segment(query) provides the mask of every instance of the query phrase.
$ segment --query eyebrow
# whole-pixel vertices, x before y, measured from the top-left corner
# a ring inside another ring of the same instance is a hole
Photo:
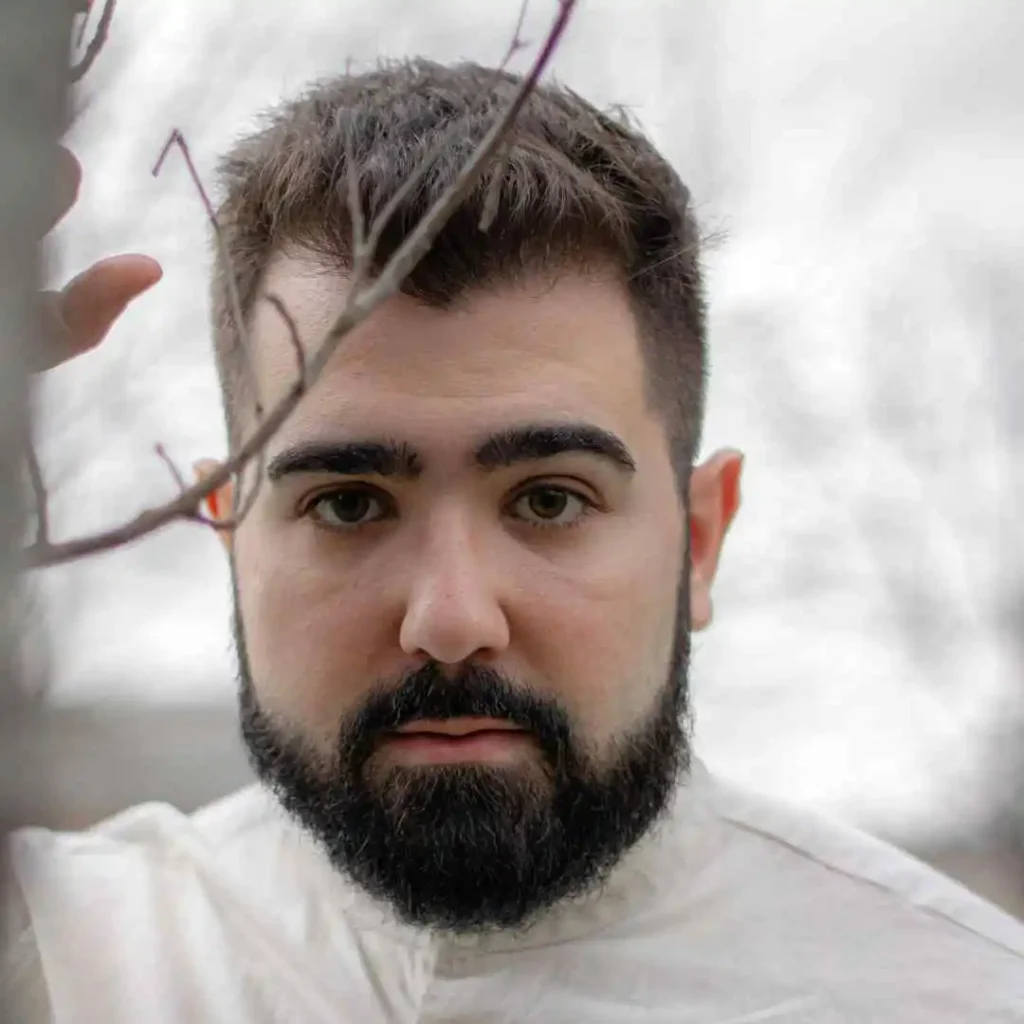
[[[422,467],[416,452],[407,444],[391,440],[367,440],[347,442],[307,442],[284,450],[270,460],[267,467],[267,478],[275,482],[288,475],[317,473],[348,476],[361,476],[372,475],[413,479],[420,475]]]
[[[585,423],[539,424],[510,427],[491,435],[476,448],[473,457],[478,467],[489,471],[574,453],[596,456],[629,473],[635,472],[635,462],[623,441],[607,430]],[[414,480],[422,474],[423,466],[417,451],[407,443],[386,439],[343,442],[305,442],[283,450],[269,461],[266,472],[269,481],[276,482],[287,476],[302,474],[328,474],[338,476],[378,476]]]
[[[611,432],[587,423],[543,424],[512,427],[494,434],[478,447],[475,453],[475,461],[482,468],[490,470],[512,466],[519,463],[547,459],[563,454],[577,453],[597,456],[613,464],[616,468],[631,473],[635,472],[636,464],[624,442]]]

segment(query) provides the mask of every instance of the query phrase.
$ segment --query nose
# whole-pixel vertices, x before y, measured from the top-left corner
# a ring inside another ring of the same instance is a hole
[[[497,573],[489,567],[479,539],[475,543],[467,524],[456,514],[436,517],[419,548],[406,567],[409,588],[400,630],[400,646],[407,655],[425,656],[442,664],[454,665],[480,655],[494,655],[506,649],[510,638],[509,625],[495,581]]]

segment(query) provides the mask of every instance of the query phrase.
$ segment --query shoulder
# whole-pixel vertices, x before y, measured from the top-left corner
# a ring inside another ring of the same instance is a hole
[[[198,1008],[188,1019],[310,1019],[310,965],[319,952],[308,947],[309,920],[323,902],[338,908],[334,930],[339,942],[330,949],[335,968],[345,953],[347,887],[321,854],[261,788],[252,787],[189,815],[161,803],[135,807],[81,833],[64,833],[25,828],[10,836],[9,850],[18,914],[11,918],[7,971],[20,999],[38,1006],[43,992],[55,1011],[29,1019],[84,1020],[80,1010],[88,1004],[88,1019],[115,1021],[149,1019],[140,1007],[156,993],[173,993]],[[267,1004],[291,1008],[267,1017]]]
[[[287,915],[290,907],[308,904],[315,894],[328,892],[342,909],[348,898],[345,882],[329,865],[313,841],[300,830],[262,787],[251,786],[189,815],[159,802],[133,807],[81,833],[32,828],[17,831],[7,840],[11,869],[37,939],[63,945],[66,937],[77,931],[80,945],[92,938],[101,941],[112,934],[167,934],[203,926],[213,933],[244,932]]]
[[[198,876],[230,885],[233,879],[272,870],[296,857],[318,856],[269,793],[254,784],[190,814],[164,803],[147,803],[130,808],[88,829],[74,833],[23,827],[7,839],[12,868],[34,915],[36,908],[34,894],[45,886],[68,897],[87,883],[93,892],[102,891],[107,878],[117,880],[119,891],[127,893],[135,885]]]
[[[706,792],[721,837],[710,873],[719,915],[729,923],[733,953],[764,970],[802,979],[809,990],[830,992],[837,1006],[882,1014],[878,1019],[979,1020],[1024,1020],[1024,924],[916,859],[859,830],[709,777]]]
[[[787,876],[804,882],[810,887],[853,899],[856,894],[877,910],[900,910],[910,917],[925,920],[939,928],[974,936],[978,943],[991,945],[1019,958],[1024,969],[1024,924],[951,879],[897,848],[850,826],[715,779],[710,787],[713,809],[733,834],[733,841],[787,866]]]
[[[222,850],[259,833],[275,829],[271,805],[256,787],[249,787],[191,814],[187,814],[168,804],[153,802],[132,807],[85,830],[71,832],[32,827],[18,829],[8,838],[8,847],[17,876],[22,880],[51,863],[101,870],[104,864],[144,864],[155,871],[180,867],[187,863],[216,859]]]

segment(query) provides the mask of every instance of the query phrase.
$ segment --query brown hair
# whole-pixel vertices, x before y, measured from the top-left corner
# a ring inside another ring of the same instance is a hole
[[[685,487],[699,441],[705,393],[705,319],[697,229],[687,188],[646,138],[621,114],[604,114],[566,87],[546,83],[533,92],[508,136],[503,155],[483,178],[403,285],[403,292],[442,308],[469,291],[538,268],[611,257],[627,285],[642,340],[653,405],[664,419],[680,484]],[[351,265],[346,156],[351,153],[358,167],[360,200],[369,223],[417,168],[419,182],[392,217],[375,255],[373,271],[378,271],[456,174],[510,100],[520,80],[515,75],[471,64],[447,66],[422,59],[384,64],[372,71],[319,81],[302,96],[268,113],[263,129],[237,143],[220,164],[220,185],[226,195],[218,213],[244,313],[248,319],[269,261],[285,244],[300,244],[342,271]],[[218,254],[213,278],[212,309],[216,355],[233,445],[238,443],[235,412],[244,384],[244,357],[233,325],[225,267]],[[480,226],[485,210],[494,217],[485,232]]]

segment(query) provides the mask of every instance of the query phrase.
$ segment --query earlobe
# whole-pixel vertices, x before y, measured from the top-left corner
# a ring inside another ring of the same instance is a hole
[[[743,460],[743,454],[734,450],[722,450],[694,469],[691,476],[689,514],[690,560],[690,605],[691,627],[694,631],[706,628],[712,620],[711,590],[716,574],[724,540],[740,505],[740,482]]]
[[[230,480],[209,494],[205,501],[206,510],[210,519],[220,523],[231,516],[233,504],[233,486]],[[216,461],[208,459],[202,459],[193,464],[197,480],[201,481],[208,478],[220,465]],[[233,531],[229,529],[215,531],[226,550],[230,553],[233,536]]]
[[[709,626],[713,616],[713,611],[710,588],[702,581],[691,576],[691,591],[689,612],[690,616],[689,629],[694,632],[703,630]]]

